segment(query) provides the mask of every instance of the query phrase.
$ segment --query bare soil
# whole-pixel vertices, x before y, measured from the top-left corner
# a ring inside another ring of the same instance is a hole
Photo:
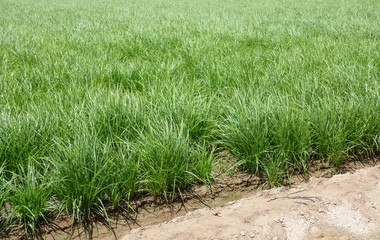
[[[136,228],[123,236],[121,240],[134,239],[275,239],[288,239],[292,240],[311,239],[315,240],[330,239],[380,239],[380,167],[376,166],[358,170],[353,173],[349,173],[335,175],[330,178],[322,178],[312,177],[308,182],[289,189],[283,187],[260,191],[248,197],[238,200],[229,202],[218,207],[206,208],[188,212],[187,214],[159,224]]]

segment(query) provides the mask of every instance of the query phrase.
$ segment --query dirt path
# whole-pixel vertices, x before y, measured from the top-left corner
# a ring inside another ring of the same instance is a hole
[[[260,192],[253,196],[229,203],[217,208],[195,210],[185,215],[161,224],[134,229],[122,238],[122,240],[135,239],[242,239],[287,239],[291,240],[306,239],[380,239],[380,166],[359,170],[352,174],[335,175],[331,178],[313,178],[308,182],[292,189],[278,188]]]

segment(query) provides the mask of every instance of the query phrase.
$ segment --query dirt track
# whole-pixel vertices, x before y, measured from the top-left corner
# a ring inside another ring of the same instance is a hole
[[[138,228],[133,230],[122,238],[122,240],[133,239],[271,239],[287,239],[291,240],[304,239],[380,239],[380,166],[359,170],[352,174],[335,175],[331,178],[313,178],[308,182],[292,189],[278,188],[260,192],[253,196],[236,201],[230,202],[221,207],[197,210],[162,224]]]

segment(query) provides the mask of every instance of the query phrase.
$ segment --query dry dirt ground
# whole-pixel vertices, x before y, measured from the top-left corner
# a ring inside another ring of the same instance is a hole
[[[222,206],[192,211],[183,216],[178,217],[163,223],[134,229],[119,239],[125,240],[132,239],[253,239],[287,239],[292,240],[315,239],[380,239],[380,166],[358,170],[353,173],[348,173],[334,176],[330,178],[313,178],[308,182],[290,189],[280,188],[257,192],[255,195],[227,203]]]

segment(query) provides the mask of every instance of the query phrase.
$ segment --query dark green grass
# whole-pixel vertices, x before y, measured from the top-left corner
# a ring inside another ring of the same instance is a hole
[[[239,169],[265,178],[269,187],[284,184],[292,173],[298,172],[306,175],[313,160],[321,160],[330,167],[339,169],[348,159],[373,156],[380,148],[380,2],[375,0],[269,1],[196,0],[122,1],[101,0],[93,1],[50,1],[0,0],[0,7],[0,227],[24,225],[29,235],[33,234],[40,223],[50,222],[60,214],[72,214],[74,220],[84,221],[94,215],[106,216],[108,207],[128,206],[130,201],[146,194],[170,201],[194,184],[211,182],[215,147],[225,147],[238,161]]]

